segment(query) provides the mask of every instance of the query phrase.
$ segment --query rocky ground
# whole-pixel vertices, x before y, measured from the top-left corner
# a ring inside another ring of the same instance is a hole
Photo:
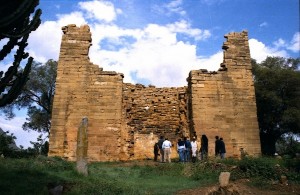
[[[249,185],[250,180],[239,180],[229,184],[229,189],[232,193],[229,195],[300,195],[300,185],[291,185],[275,184],[268,189],[260,189]],[[177,195],[226,195],[230,193],[225,193],[220,190],[218,185],[216,183],[216,185],[205,187],[203,187],[181,191],[178,192]]]
[[[288,184],[290,183],[283,184],[276,182],[271,186],[270,187],[261,189],[250,185],[251,181],[247,179],[241,179],[243,180],[238,180],[233,182],[231,181],[228,186],[227,189],[220,189],[219,184],[211,185],[213,186],[200,187],[195,189],[191,189],[180,191],[176,194],[179,195],[300,195],[300,184]],[[135,164],[142,165],[154,165],[158,163],[151,160],[147,160],[145,161],[126,162],[122,163],[122,166],[131,166]]]

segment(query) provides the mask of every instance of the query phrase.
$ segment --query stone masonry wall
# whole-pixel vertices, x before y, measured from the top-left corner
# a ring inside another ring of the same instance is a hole
[[[224,54],[224,59],[218,72],[208,72],[204,70],[192,70],[187,79],[188,87],[158,88],[151,86],[146,87],[140,84],[123,83],[123,74],[112,71],[104,71],[97,65],[92,64],[89,60],[88,54],[91,43],[91,34],[88,26],[77,27],[73,24],[62,28],[63,32],[56,81],[56,89],[52,113],[52,121],[49,142],[49,156],[59,156],[72,161],[76,160],[77,131],[83,117],[88,117],[88,161],[114,161],[153,158],[153,146],[161,134],[168,138],[175,145],[178,138],[185,136],[190,136],[198,135],[198,142],[202,134],[206,134],[209,139],[209,154],[214,155],[214,137],[218,135],[224,138],[227,150],[227,156],[239,156],[239,149],[243,148],[251,155],[260,155],[260,144],[256,112],[256,107],[247,32],[237,33],[231,33],[225,36],[228,40],[223,44]],[[172,157],[177,157],[176,147],[174,147]]]
[[[252,155],[258,155],[261,153],[260,144],[254,86],[251,69],[251,65],[250,52],[248,42],[248,33],[244,31],[240,33],[231,33],[224,36],[228,40],[223,44],[224,54],[224,59],[218,72],[208,72],[205,70],[194,70],[190,72],[188,80],[188,94],[189,118],[193,121],[190,125],[191,131],[195,131],[198,135],[207,134],[209,141],[209,154],[214,155],[214,144],[216,135],[223,137],[226,146],[227,156],[234,156],[239,157],[241,147]]]
[[[158,141],[161,134],[168,138],[171,142],[176,145],[178,137],[189,136],[189,131],[187,118],[186,96],[186,87],[172,88],[157,88],[153,86],[146,87],[140,84],[135,85],[127,83],[123,84],[123,112],[126,126],[127,138],[126,140],[129,154],[131,158],[137,159],[153,157],[153,144]],[[176,157],[177,153],[173,152],[173,156]]]
[[[74,25],[69,25],[63,28],[64,34],[62,38],[60,55],[59,57],[56,84],[56,89],[53,106],[51,129],[49,143],[50,141],[49,156],[60,156],[69,160],[74,161],[76,158],[77,131],[82,118],[86,116],[89,120],[88,133],[88,157],[90,161],[103,161],[120,160],[121,135],[122,101],[122,95],[123,75],[113,72],[104,71],[96,65],[90,63],[88,55],[89,48],[91,44],[91,34],[88,26],[77,27]]]

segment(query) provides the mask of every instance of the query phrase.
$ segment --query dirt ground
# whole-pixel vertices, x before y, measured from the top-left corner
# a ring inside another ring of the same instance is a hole
[[[300,195],[300,185],[289,185],[275,184],[268,189],[261,189],[254,187],[249,186],[249,180],[240,180],[230,183],[231,189],[235,189],[235,191],[237,191],[239,195]],[[178,192],[177,195],[207,195],[218,190],[218,185],[213,185],[215,186],[202,187],[194,189],[187,190],[181,191]]]
[[[251,186],[250,183],[252,181],[245,179],[241,180],[239,180],[232,182],[230,182],[229,187],[232,190],[236,191],[240,195],[300,195],[300,185],[286,184],[276,183],[268,188],[269,189],[262,189],[255,187]],[[217,183],[215,185],[193,189],[183,190],[176,193],[178,195],[208,195],[213,192],[218,191],[219,187]],[[151,160],[146,160],[144,161],[124,162],[123,161],[122,166],[143,165],[151,165],[155,166],[159,162],[154,162]],[[218,193],[213,194],[216,195],[222,195],[224,194]]]

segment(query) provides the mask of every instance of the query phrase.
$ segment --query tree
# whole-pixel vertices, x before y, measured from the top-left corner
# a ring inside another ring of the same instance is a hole
[[[3,131],[0,127],[0,155],[7,156],[11,156],[11,155],[17,147],[15,145],[15,141],[14,141],[16,138],[13,134],[9,135],[8,133],[10,132],[6,131],[7,132]]]
[[[27,41],[30,33],[38,28],[41,22],[40,18],[41,10],[39,9],[36,10],[34,15],[31,20],[31,15],[34,11],[36,7],[39,3],[39,0],[22,1],[18,0],[10,0],[1,2],[0,13],[0,41],[6,42],[0,52],[0,61],[4,60],[12,51],[15,46],[18,47],[14,56],[14,61],[12,65],[8,68],[6,72],[0,71],[0,107],[7,105],[17,98],[26,82],[30,71],[33,58],[28,56],[30,55],[23,51],[27,45]],[[28,58],[25,68],[21,72],[19,69],[21,65],[21,60]]]
[[[289,133],[281,137],[280,138],[276,143],[276,147],[277,151],[280,155],[287,155],[291,157],[296,157],[296,154],[299,153],[300,153],[300,141],[297,140],[297,136],[296,136],[293,134]]]
[[[262,153],[268,155],[273,155],[276,151],[275,145],[277,140],[283,135],[287,133],[300,134],[300,80],[300,74],[299,70],[300,64],[300,58],[294,59],[291,58],[287,59],[279,57],[267,57],[264,61],[259,64],[252,60],[253,69],[255,90],[256,94],[257,110],[260,134],[262,149]]]
[[[57,68],[57,61],[49,60],[44,64],[33,62],[32,69],[29,75],[29,79],[27,82],[18,98],[9,106],[4,109],[8,115],[13,116],[13,108],[16,107],[19,109],[23,108],[27,108],[27,116],[26,120],[28,121],[23,124],[23,130],[32,130],[43,133],[50,133],[52,105],[55,89],[56,72]]]
[[[28,131],[32,130],[49,135],[50,131],[51,123],[51,117],[52,107],[55,89],[55,84],[57,72],[57,61],[49,60],[44,64],[33,62],[31,71],[29,75],[29,79],[20,94],[18,98],[11,104],[0,109],[5,114],[7,118],[14,118],[14,109],[17,108],[18,109],[27,108],[27,115],[26,122],[22,125],[23,129]],[[36,148],[40,148],[42,154],[46,154],[48,149],[47,142],[44,141],[41,135],[36,142],[31,142],[34,146],[34,150],[28,152],[30,153],[37,152]]]

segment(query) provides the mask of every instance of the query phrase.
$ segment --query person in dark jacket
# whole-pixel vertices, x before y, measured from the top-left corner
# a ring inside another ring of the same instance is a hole
[[[217,158],[220,154],[220,141],[219,136],[215,136],[215,140],[216,138],[215,143],[215,155]]]
[[[164,151],[162,147],[163,142],[165,141],[164,136],[160,136],[160,138],[158,142],[159,149],[160,153],[160,158],[161,156],[160,162],[164,162],[165,158],[164,160]]]
[[[225,144],[223,140],[223,138],[220,138],[219,148],[221,159],[224,159],[225,157],[226,151]]]
[[[191,159],[191,146],[192,148],[190,140],[189,141],[188,137],[184,137],[185,146],[185,150],[184,154],[185,152],[184,156],[185,162],[189,162]]]
[[[206,135],[204,133],[201,137],[201,146],[200,150],[201,154],[201,160],[207,159],[208,153],[208,139]]]
[[[157,161],[158,156],[160,155],[159,152],[159,146],[157,141],[154,145],[154,161]]]
[[[185,141],[181,139],[178,139],[177,146],[177,150],[179,157],[179,161],[181,162],[185,162],[185,149],[186,151]]]

